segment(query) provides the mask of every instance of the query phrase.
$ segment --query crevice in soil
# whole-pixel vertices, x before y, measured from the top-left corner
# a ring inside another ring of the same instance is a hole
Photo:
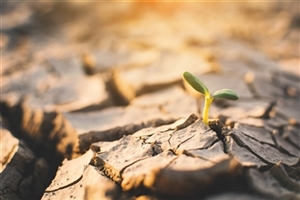
[[[274,101],[270,103],[268,107],[267,107],[265,111],[261,117],[263,119],[270,119],[270,114],[275,106],[278,104],[276,103],[278,102]]]
[[[244,77],[244,81],[249,90],[253,96],[254,99],[260,99],[261,97],[261,96],[258,92],[254,84],[255,76],[256,75],[252,72],[247,72]]]
[[[103,141],[112,141],[117,140],[121,138],[125,135],[130,135],[144,128],[161,126],[173,123],[177,120],[174,119],[153,119],[148,121],[137,124],[131,124],[114,128],[112,129],[101,131],[90,131],[90,132],[79,135],[79,152],[82,154],[88,150],[89,150],[91,144],[96,142]]]
[[[218,120],[213,120],[215,121],[209,121],[209,126],[215,133],[216,131],[217,137],[218,137],[221,142],[222,140],[223,145],[223,149],[224,153],[229,154],[230,154],[231,148],[231,144],[230,140],[231,140],[230,136],[231,134],[231,130],[229,129],[222,123]]]
[[[132,99],[139,96],[149,93],[150,93],[163,89],[173,86],[177,85],[183,88],[183,83],[181,79],[172,81],[170,82],[154,84],[144,85],[140,88],[136,89],[131,85],[127,82],[123,80],[120,76],[118,69],[117,69],[106,72],[106,82],[105,80],[106,90],[110,96],[110,103],[113,102],[113,105],[118,106],[125,106],[129,105]]]
[[[254,141],[258,142],[262,144],[265,144],[273,147],[276,148],[276,143],[273,141],[275,145],[265,142],[259,140],[247,134],[242,131],[241,132],[242,134],[247,137],[253,139],[251,140],[256,140]]]
[[[179,85],[180,87],[184,87],[183,86],[182,80],[178,79],[180,80],[175,80],[171,82],[165,83],[154,84],[150,85],[146,85],[140,89],[141,90],[136,91],[136,96],[140,96],[146,94],[146,93],[150,93],[167,88],[172,86]]]
[[[299,161],[296,165],[292,166],[290,166],[283,164],[284,167],[290,178],[291,178],[297,181],[300,181],[300,159]]]
[[[285,126],[281,126],[278,128],[273,129],[273,131],[269,131],[269,133],[275,145],[270,145],[272,146],[279,150],[281,152],[294,157],[295,155],[292,154],[287,150],[281,146],[280,145],[277,140],[275,136],[275,134],[278,134],[280,138],[281,137],[282,137],[284,133]],[[288,139],[284,139],[283,137],[283,141],[284,140],[290,144],[292,146],[299,150],[300,150],[300,148],[291,141]],[[257,139],[253,138],[251,138],[255,140]],[[263,145],[264,143],[261,142]],[[257,141],[259,142],[261,141]]]
[[[111,71],[107,73],[107,79],[105,82],[106,87],[106,91],[108,92],[111,97],[113,104],[117,106],[125,106],[129,105],[130,101],[135,97],[135,93],[134,95],[133,90],[130,85],[123,83],[122,84],[118,82],[119,78],[118,77],[118,72],[116,71]],[[121,86],[127,88],[123,90],[122,91]],[[125,94],[123,91],[124,90],[127,92]]]
[[[232,132],[231,136],[234,140],[239,146],[247,149],[247,150],[258,158],[263,162],[269,165],[273,163],[270,163],[266,160],[256,153],[249,147],[241,141],[238,137],[239,136],[237,136],[233,133]]]
[[[201,148],[188,149],[188,151],[195,150],[203,150],[211,148],[211,147],[220,141],[221,140],[217,139],[215,140],[208,146]]]
[[[300,143],[296,144],[296,141],[293,141],[289,138],[284,138],[285,140],[286,141],[292,146],[297,149],[300,150],[300,144],[298,144]]]
[[[276,129],[275,129],[272,131],[269,131],[269,135],[270,135],[272,140],[274,143],[275,147],[279,146],[278,145],[278,144],[273,132],[274,131],[276,131]]]
[[[70,159],[78,156],[77,151],[78,142],[77,133],[63,117],[60,113],[54,112],[45,112],[39,109],[33,109],[28,106],[26,98],[22,98],[19,102],[14,103],[6,102],[1,102],[1,115],[5,120],[8,130],[17,138],[23,142],[19,143],[19,148],[24,149],[15,153],[13,158],[14,160],[8,163],[9,167],[16,168],[15,173],[23,175],[21,176],[19,181],[19,185],[16,185],[16,191],[12,191],[20,195],[20,199],[35,199],[40,198],[46,188],[51,182],[59,166],[64,158]],[[33,157],[29,164],[26,160],[27,153],[32,151]],[[43,177],[35,177],[38,170],[42,170],[44,174]],[[32,185],[34,185],[35,190],[29,193],[25,191]],[[43,163],[43,169],[38,169],[41,160]],[[4,170],[2,175],[6,177],[9,172]],[[22,166],[25,165],[24,169],[19,169],[19,166]],[[10,174],[10,176],[15,176],[15,174]],[[29,150],[24,146],[28,146]]]
[[[77,183],[83,178],[83,175],[81,175],[72,182],[63,186],[57,188],[52,190],[46,190],[43,192],[48,193],[55,192],[69,187],[76,184]]]
[[[114,105],[111,100],[112,99],[108,99],[98,104],[95,104],[91,105],[78,109],[70,111],[69,113],[75,113],[84,112],[97,111],[114,106]]]

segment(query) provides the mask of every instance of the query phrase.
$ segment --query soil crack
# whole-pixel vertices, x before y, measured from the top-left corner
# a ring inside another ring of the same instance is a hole
[[[238,137],[238,135],[237,137],[234,133],[232,134],[231,135],[231,136],[237,144],[241,147],[245,148],[251,153],[261,160],[263,162],[269,165],[273,163],[271,163],[269,162],[256,153],[248,146],[241,141]]]
[[[112,141],[117,140],[121,138],[125,135],[130,135],[142,129],[150,127],[155,127],[170,124],[176,121],[175,119],[153,119],[148,121],[137,124],[131,124],[114,128],[112,129],[101,131],[90,131],[90,132],[79,135],[79,149],[80,153],[83,153],[90,149],[91,144],[96,142],[103,141]]]
[[[229,154],[230,154],[231,148],[231,140],[230,136],[232,133],[232,131],[226,126],[221,122],[219,120],[215,120],[213,121],[209,121],[209,127],[215,132],[216,132],[218,138],[222,141],[223,145],[223,149],[224,153]]]

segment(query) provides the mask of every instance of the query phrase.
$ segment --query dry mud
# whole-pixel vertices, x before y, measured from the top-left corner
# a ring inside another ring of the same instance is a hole
[[[108,2],[97,3],[85,2],[51,2],[2,2],[1,50],[2,54],[1,84],[1,172],[0,199],[82,199],[86,200],[105,199],[204,199],[208,200],[229,199],[300,199],[300,123],[299,108],[300,90],[299,51],[299,2],[202,3]],[[190,71],[205,83],[212,92],[225,87],[236,91],[241,98],[237,101],[214,100],[210,113],[211,123],[205,126],[201,119],[203,97],[191,89],[182,79],[183,71]]]

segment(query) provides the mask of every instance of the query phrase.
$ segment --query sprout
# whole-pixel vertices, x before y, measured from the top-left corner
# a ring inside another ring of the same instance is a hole
[[[185,71],[183,74],[184,79],[197,91],[203,94],[204,94],[205,99],[202,119],[204,123],[208,125],[208,119],[209,109],[214,98],[226,99],[231,100],[238,100],[239,98],[237,94],[233,91],[229,89],[222,89],[217,91],[212,95],[210,95],[210,93],[208,89],[205,84],[200,81],[199,79],[189,72]]]

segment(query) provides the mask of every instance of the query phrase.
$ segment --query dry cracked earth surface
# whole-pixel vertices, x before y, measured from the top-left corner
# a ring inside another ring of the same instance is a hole
[[[100,3],[82,2],[11,2],[2,1],[1,6],[1,158],[0,199],[7,200],[22,199],[39,199],[46,200],[69,199],[99,200],[112,199],[120,200],[131,199],[198,199],[213,200],[300,199],[300,106],[299,35],[300,25],[299,2],[190,3],[173,3],[105,2]],[[211,91],[226,88],[236,91],[241,98],[237,101],[214,100],[210,112],[211,122],[206,126],[201,119],[203,97],[187,85],[182,78],[183,71],[190,71],[206,84]]]

